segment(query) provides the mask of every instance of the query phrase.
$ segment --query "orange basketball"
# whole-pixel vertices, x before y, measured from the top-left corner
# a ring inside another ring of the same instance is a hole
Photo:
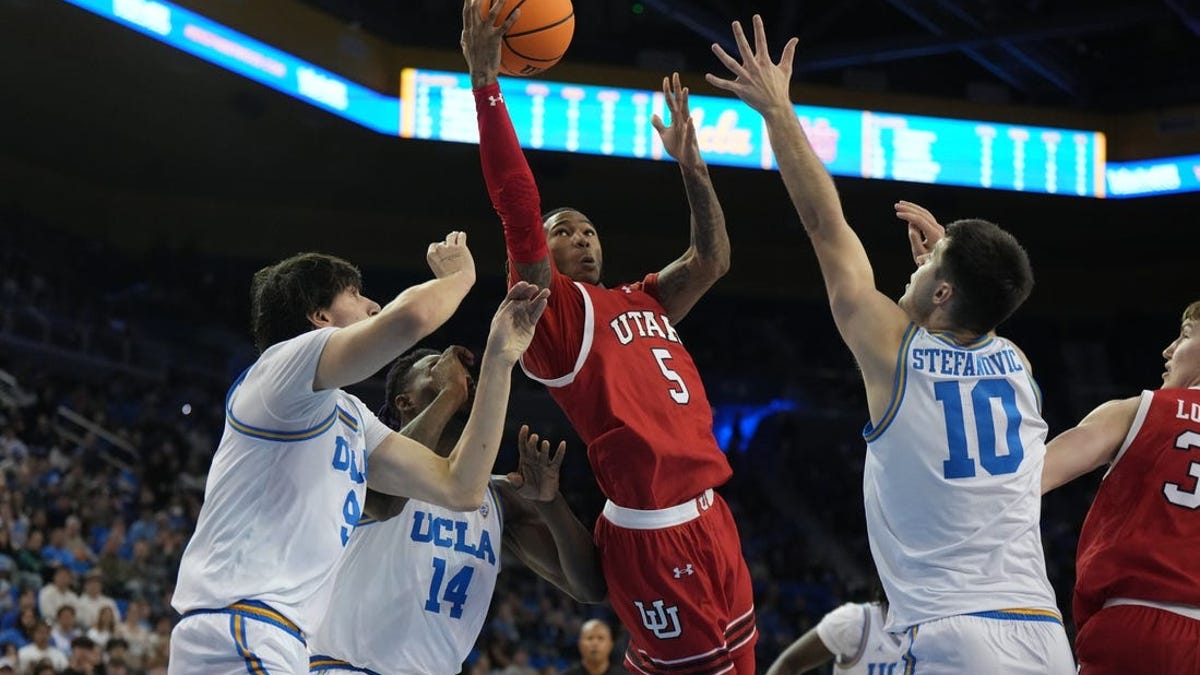
[[[574,21],[573,7],[570,0],[510,0],[497,20],[497,25],[502,24],[514,9],[520,8],[520,16],[504,36],[501,57],[501,73],[512,76],[531,76],[548,69],[560,60],[565,53],[573,37]],[[482,15],[486,19],[493,5],[501,0],[484,0],[480,5]]]

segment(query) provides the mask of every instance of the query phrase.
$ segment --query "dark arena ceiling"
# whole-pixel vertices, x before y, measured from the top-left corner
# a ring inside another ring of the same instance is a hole
[[[718,67],[708,48],[713,41],[730,42],[729,21],[762,13],[773,46],[777,48],[791,35],[801,38],[796,64],[797,80],[860,89],[973,99],[988,103],[1012,102],[1118,112],[1200,101],[1200,3],[1195,0],[760,0],[575,0],[576,34],[568,58],[573,61],[698,72]],[[302,0],[398,45],[452,49],[457,43],[462,7],[454,0]]]

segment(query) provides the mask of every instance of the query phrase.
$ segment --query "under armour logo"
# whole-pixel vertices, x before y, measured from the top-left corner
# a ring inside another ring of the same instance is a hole
[[[488,100],[491,107],[496,107],[498,103],[503,103],[504,101],[502,93],[496,96],[488,96]]]
[[[647,610],[640,601],[633,601],[641,615],[643,625],[659,639],[671,639],[681,635],[681,625],[678,618],[678,606],[664,607],[665,600],[656,600],[651,605],[651,609]]]
[[[685,574],[690,576],[694,574],[693,565],[688,562],[684,568],[675,567],[673,571],[674,574],[674,578],[679,579]]]
[[[622,286],[621,290],[627,294],[632,294],[633,290],[630,286],[626,285]]]

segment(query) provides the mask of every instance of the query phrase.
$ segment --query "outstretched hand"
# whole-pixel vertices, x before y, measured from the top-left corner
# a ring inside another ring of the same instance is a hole
[[[500,67],[503,36],[519,17],[521,8],[514,9],[502,24],[496,25],[505,8],[517,0],[464,0],[463,11],[463,28],[460,39],[460,45],[469,69],[473,88],[477,88],[496,82]],[[486,18],[482,13],[481,4],[488,1],[492,2]]]
[[[740,22],[732,22],[733,33],[742,62],[727,53],[719,44],[712,44],[712,51],[735,77],[731,79],[720,78],[710,73],[704,77],[713,86],[733,93],[762,115],[779,107],[790,108],[789,88],[795,49],[799,39],[793,37],[785,45],[778,63],[773,62],[770,56],[762,20],[758,14],[753,16],[755,46],[751,48]]]
[[[905,221],[908,225],[908,235],[914,262],[919,266],[928,261],[937,242],[945,237],[945,227],[939,224],[931,212],[917,204],[905,201],[898,201],[894,207],[898,218]]]
[[[431,243],[427,250],[426,259],[431,270],[437,278],[444,278],[455,273],[462,272],[473,281],[475,276],[475,265],[472,254],[467,246],[467,236],[465,232],[454,231],[449,233],[444,241]]]
[[[670,78],[663,77],[662,90],[670,115],[670,126],[666,126],[658,114],[652,115],[651,122],[661,138],[665,152],[685,167],[697,166],[702,162],[694,122],[690,115],[689,100],[689,89],[682,86],[679,73],[675,72]]]
[[[521,498],[536,502],[552,502],[559,491],[560,468],[566,453],[566,441],[560,441],[554,453],[550,451],[551,445],[548,440],[540,440],[537,434],[530,435],[528,425],[522,425],[519,432],[518,442],[519,452],[519,471],[507,473],[507,480]]]
[[[439,392],[446,391],[456,394],[463,400],[467,399],[470,393],[471,379],[468,367],[474,363],[474,355],[465,347],[455,345],[447,348],[441,355],[431,371],[431,377],[434,385]]]
[[[550,291],[522,281],[511,287],[492,320],[487,349],[502,358],[511,365],[516,362],[528,347],[534,335],[536,325],[546,307]]]

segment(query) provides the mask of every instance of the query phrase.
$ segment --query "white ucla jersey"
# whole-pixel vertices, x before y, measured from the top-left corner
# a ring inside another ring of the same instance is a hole
[[[902,642],[899,636],[888,633],[885,629],[885,615],[880,603],[847,603],[826,615],[817,625],[817,632],[821,641],[835,656],[834,675],[903,675]]]
[[[390,432],[359,399],[340,390],[312,391],[317,363],[333,328],[312,331],[269,348],[234,384],[227,395],[225,428],[207,477],[204,501],[194,533],[183,555],[172,605],[178,612],[222,608],[243,599],[265,602],[306,632],[314,630],[325,610],[335,568],[360,516],[365,494],[368,455]]]
[[[1057,614],[1055,596],[1047,578],[1039,527],[1042,473],[1047,427],[1040,413],[1040,394],[1017,349],[1005,339],[988,335],[967,346],[913,325],[906,331],[899,355],[892,400],[877,425],[868,424],[863,433],[868,443],[864,472],[864,499],[870,547],[890,603],[888,629],[895,632],[938,618],[1003,609],[1027,609]]]
[[[458,672],[475,643],[487,615],[499,571],[504,514],[494,487],[490,485],[483,505],[473,512],[459,512],[410,499],[400,514],[384,522],[365,521],[356,530],[336,579],[329,609],[317,632],[309,638],[310,665],[314,673],[341,663],[387,675],[451,675]]]

